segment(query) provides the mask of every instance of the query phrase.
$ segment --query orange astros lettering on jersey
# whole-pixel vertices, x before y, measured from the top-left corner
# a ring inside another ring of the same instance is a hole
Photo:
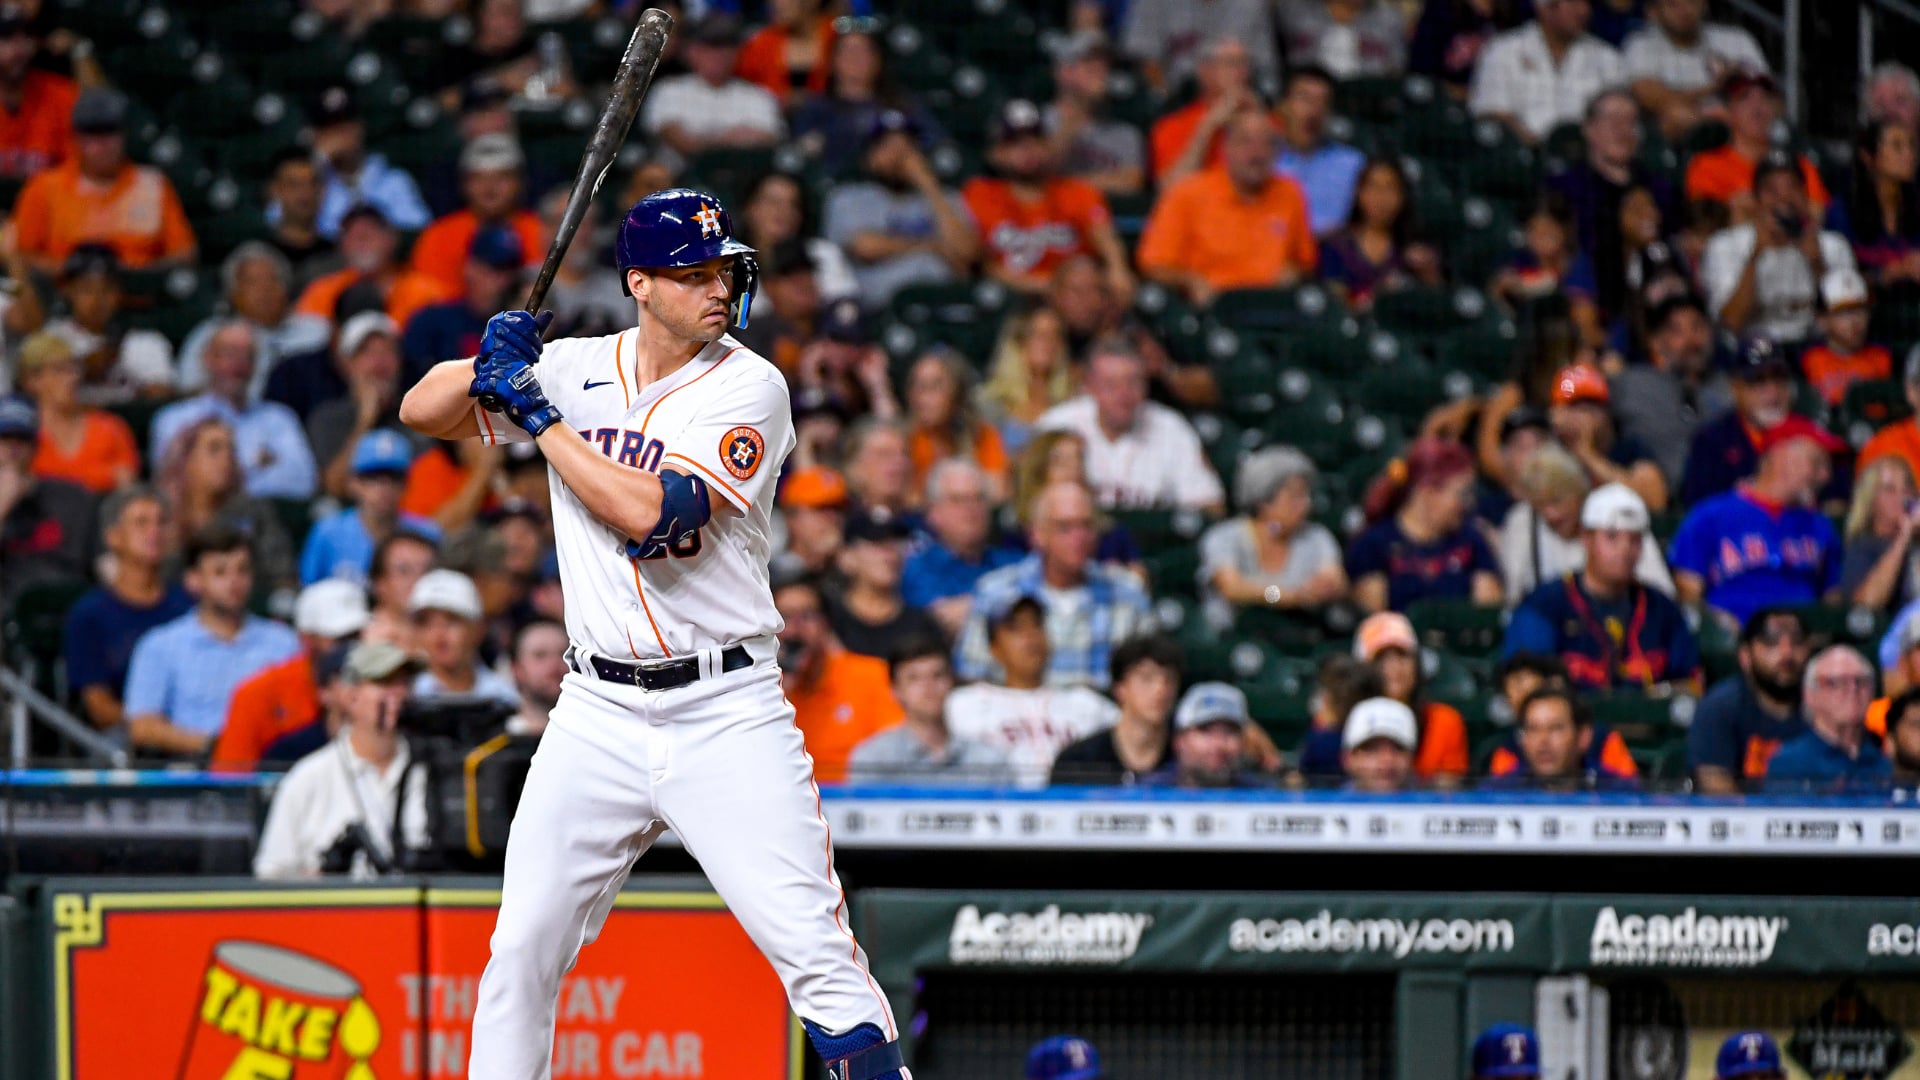
[[[748,426],[739,426],[728,431],[720,441],[720,456],[727,470],[737,479],[744,480],[751,478],[757,470],[764,456],[764,439],[755,428]]]

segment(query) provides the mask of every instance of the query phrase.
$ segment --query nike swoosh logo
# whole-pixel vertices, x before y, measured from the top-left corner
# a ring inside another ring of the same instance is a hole
[[[611,380],[598,381],[586,380],[583,385],[583,390],[590,390],[602,386],[613,385]]]

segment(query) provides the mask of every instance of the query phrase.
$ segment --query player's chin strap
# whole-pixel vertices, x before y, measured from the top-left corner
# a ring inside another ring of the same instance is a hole
[[[811,1021],[803,1020],[803,1025],[816,1051],[825,1064],[827,1080],[911,1080],[911,1075],[904,1065],[898,1042],[886,1040],[880,1029],[872,1023],[861,1024],[844,1035],[830,1035]]]

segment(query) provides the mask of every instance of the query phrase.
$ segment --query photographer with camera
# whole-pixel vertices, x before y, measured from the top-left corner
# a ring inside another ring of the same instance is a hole
[[[418,665],[404,650],[385,641],[362,641],[349,648],[341,668],[336,698],[346,723],[328,746],[301,759],[279,784],[255,855],[254,872],[261,879],[288,879],[346,872],[362,879],[391,871],[400,861],[395,842],[403,836],[406,848],[426,846],[425,785],[404,780],[414,763],[406,740],[397,729]]]
[[[1805,179],[1796,157],[1785,151],[1775,151],[1757,166],[1752,187],[1757,210],[1752,221],[1717,232],[1706,244],[1700,275],[1713,314],[1724,328],[1740,336],[1768,338],[1779,344],[1807,339],[1814,330],[1818,283],[1828,271],[1855,268],[1851,247],[1841,234],[1822,230],[1812,207]]]

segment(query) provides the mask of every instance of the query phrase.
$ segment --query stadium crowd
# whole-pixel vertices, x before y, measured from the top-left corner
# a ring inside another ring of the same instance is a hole
[[[1896,64],[1875,70],[1858,136],[1838,160],[1786,125],[1770,59],[1745,29],[1707,20],[1706,0],[1079,0],[1036,5],[766,3],[662,3],[680,26],[607,197],[575,241],[548,298],[562,335],[604,334],[631,324],[607,250],[625,202],[678,183],[715,191],[759,255],[761,290],[741,339],[786,372],[800,444],[781,477],[774,580],[787,690],[822,782],[1524,788],[1844,791],[1920,782],[1920,421],[1920,210],[1920,79]],[[392,783],[392,715],[407,700],[474,694],[506,703],[513,732],[537,735],[570,667],[538,450],[433,442],[398,424],[398,398],[432,362],[474,353],[487,316],[517,305],[546,248],[597,101],[591,57],[621,44],[637,5],[605,0],[313,0],[134,7],[102,0],[0,0],[0,178],[11,206],[1,233],[0,598],[8,613],[7,661],[142,758],[242,770],[294,761],[337,740]]]

